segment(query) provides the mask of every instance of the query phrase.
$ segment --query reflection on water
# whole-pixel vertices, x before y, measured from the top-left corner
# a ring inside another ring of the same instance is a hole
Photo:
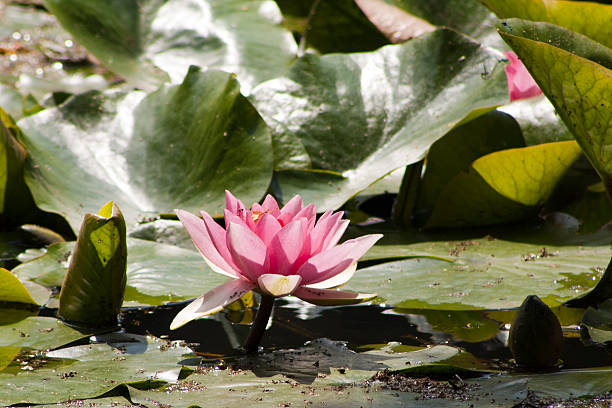
[[[269,327],[261,345],[267,349],[284,349],[301,347],[307,341],[322,338],[348,342],[349,347],[359,350],[390,342],[396,342],[409,346],[421,346],[445,344],[462,348],[475,356],[503,366],[512,358],[507,346],[508,324],[513,315],[513,311],[457,311],[399,310],[373,305],[364,305],[337,307],[318,307],[298,301],[281,299],[277,301]],[[196,343],[194,349],[204,357],[216,358],[237,354],[251,329],[248,324],[231,322],[243,320],[249,321],[248,315],[221,313],[192,322],[172,332],[167,328],[175,315],[187,302],[148,310],[128,310],[122,314],[122,325],[127,332],[149,334],[173,340],[185,340],[190,343]],[[584,345],[578,336],[566,333],[563,359],[567,368],[602,366],[612,364],[612,355],[602,348]]]

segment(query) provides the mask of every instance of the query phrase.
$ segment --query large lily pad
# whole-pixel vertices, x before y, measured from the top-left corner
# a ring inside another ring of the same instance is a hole
[[[91,92],[73,97],[59,108],[46,110],[19,122],[30,157],[26,180],[39,207],[63,215],[77,231],[84,211],[94,212],[99,208],[99,203],[112,199],[120,206],[129,226],[140,217],[181,208],[195,212],[203,209],[216,216],[222,215],[225,189],[229,189],[246,202],[259,200],[268,187],[272,168],[272,155],[268,130],[256,111],[240,93],[237,81],[229,74],[217,71],[200,72],[193,68],[181,85],[164,87],[149,95],[139,92]]]
[[[544,23],[535,23],[512,19],[499,26],[500,34],[517,53],[543,91],[547,95],[601,177],[612,198],[612,156],[610,152],[612,137],[611,117],[612,113],[612,50],[581,35],[556,26]],[[589,26],[594,26],[593,21],[589,20]]]
[[[156,387],[168,382],[176,382],[182,367],[178,363],[183,355],[191,352],[187,348],[157,340],[148,341],[144,340],[139,351],[130,351],[134,348],[123,351],[105,344],[95,344],[83,346],[77,346],[48,353],[46,357],[52,360],[29,372],[10,365],[0,373],[0,378],[4,385],[0,391],[0,403],[7,405],[23,402],[28,403],[55,403],[76,398],[92,398],[103,394],[122,384],[131,383],[141,388]],[[23,392],[24,386],[28,393]]]
[[[401,45],[390,45],[372,53],[326,55],[322,57],[306,55],[295,63],[287,77],[268,81],[253,91],[252,100],[272,130],[279,187],[284,198],[299,193],[322,209],[338,207],[350,197],[393,170],[420,160],[432,144],[476,109],[480,114],[507,101],[507,86],[502,62],[498,54],[451,30],[439,29]]]
[[[380,302],[403,308],[422,308],[444,310],[496,309],[518,307],[527,295],[536,294],[550,306],[557,306],[566,301],[577,297],[594,286],[601,277],[610,257],[610,230],[599,235],[583,236],[563,232],[564,227],[539,226],[531,230],[525,229],[518,235],[508,231],[505,236],[493,230],[479,230],[480,238],[476,235],[457,234],[457,238],[450,240],[442,234],[430,234],[425,242],[414,243],[413,235],[387,233],[381,242],[367,253],[363,260],[390,259],[404,256],[412,259],[385,263],[358,270],[345,288],[378,293]]]
[[[437,26],[443,26],[452,28],[471,37],[476,39],[484,44],[498,48],[503,48],[504,46],[495,32],[494,28],[496,20],[495,15],[477,0],[449,0],[442,2],[433,2],[426,0],[385,0],[385,1],[398,7]]]
[[[227,278],[212,271],[196,251],[182,249],[172,245],[168,245],[136,239],[128,239],[127,283],[124,299],[124,306],[155,305],[196,297],[224,282]],[[40,284],[52,287],[61,285],[63,281],[74,244],[74,242],[53,244],[47,254],[17,267],[12,272],[22,280],[31,280]]]
[[[166,77],[165,70],[174,82],[180,82],[185,75],[189,65],[221,69],[237,74],[242,84],[249,88],[264,80],[278,76],[284,72],[295,55],[296,45],[291,35],[279,26],[280,14],[274,2],[267,0],[235,0],[219,2],[211,1],[176,0],[172,1],[158,0],[75,1],[57,0],[45,0],[45,4],[69,32],[107,67],[124,77],[136,86],[151,90],[157,87]]]
[[[612,19],[612,6],[590,2],[578,2],[562,0],[549,1],[545,0],[517,0],[513,1],[497,0],[480,0],[501,18],[518,18],[526,20],[545,22],[551,23],[585,35],[609,47],[612,47],[612,28],[609,23]]]

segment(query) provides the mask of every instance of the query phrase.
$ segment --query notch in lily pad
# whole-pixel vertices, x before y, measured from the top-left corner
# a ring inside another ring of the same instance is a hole
[[[115,328],[118,323],[117,319],[123,300],[127,277],[126,272],[127,260],[126,225],[122,214],[117,205],[110,201],[96,214],[89,213],[85,215],[65,278],[60,293],[59,316],[66,321],[79,327],[102,330]]]

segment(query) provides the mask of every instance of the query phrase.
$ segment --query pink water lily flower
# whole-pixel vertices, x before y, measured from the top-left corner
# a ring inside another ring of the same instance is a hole
[[[511,51],[505,53],[505,55],[511,62],[505,67],[505,71],[507,78],[508,88],[511,102],[516,100],[523,99],[535,96],[540,95],[542,92],[526,68],[515,53]]]
[[[175,329],[190,321],[216,312],[251,290],[274,297],[293,295],[307,302],[320,305],[336,305],[360,303],[374,298],[376,294],[365,294],[333,289],[347,282],[355,273],[357,260],[383,235],[368,235],[338,243],[350,221],[342,219],[343,212],[326,212],[316,221],[316,208],[312,204],[304,207],[300,196],[296,195],[281,209],[274,198],[268,194],[262,204],[254,204],[249,211],[241,202],[226,190],[225,229],[215,222],[209,214],[202,210],[201,218],[181,209],[175,211],[207,264],[216,272],[226,275],[232,279],[199,297],[179,312],[169,327]]]

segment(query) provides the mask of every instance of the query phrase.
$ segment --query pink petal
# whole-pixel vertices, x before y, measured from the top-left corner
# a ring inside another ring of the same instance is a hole
[[[303,207],[303,203],[301,198],[299,195],[295,195],[280,211],[280,214],[278,218],[279,221],[283,226],[289,223],[294,217]]]
[[[228,228],[226,238],[229,250],[235,263],[240,269],[240,273],[252,282],[256,282],[258,277],[264,273],[264,265],[266,262],[266,257],[267,247],[259,237],[244,224],[231,222]]]
[[[201,215],[210,238],[211,238],[213,244],[221,256],[232,268],[236,273],[239,277],[238,268],[234,263],[230,253],[227,246],[226,237],[226,232],[209,214],[204,211],[201,211]]]
[[[303,285],[310,285],[327,280],[347,269],[352,263],[356,261],[372,247],[382,236],[381,234],[372,234],[349,240],[340,245],[331,248],[312,257],[301,266],[297,273],[303,277]]]
[[[330,235],[332,235],[337,228],[343,214],[342,212],[332,214],[332,211],[326,211],[319,219],[310,233],[311,243],[311,253],[313,255],[322,251],[324,240]]]
[[[322,247],[322,250],[326,250],[331,248],[337,244],[346,230],[350,222],[349,220],[340,220],[337,225],[336,228],[325,237]]]
[[[240,279],[234,279],[218,286],[196,299],[180,311],[175,317],[169,326],[171,330],[177,329],[192,320],[196,319],[218,312],[225,306],[240,298],[244,294],[255,288],[256,284]]]
[[[280,214],[280,210],[277,202],[269,193],[265,198],[262,204],[262,208],[267,212],[274,216],[274,217],[278,217]]]
[[[272,239],[282,228],[280,224],[275,217],[265,212],[261,217],[259,221],[255,226],[255,232],[262,240],[266,246],[270,246],[269,245]]]
[[[316,219],[316,208],[313,204],[309,204],[309,205],[305,207],[297,213],[294,217],[294,219],[301,218],[306,218],[308,221],[310,231],[313,227]]]
[[[246,226],[253,231],[255,228],[255,224],[252,219],[250,211],[246,210],[240,213],[245,216],[240,216],[233,213],[226,209],[224,211],[224,217],[225,221],[226,229],[228,228],[230,223],[233,222],[241,224]]]
[[[263,293],[277,297],[287,296],[293,292],[299,285],[301,281],[301,276],[297,275],[289,275],[287,276],[275,274],[263,274],[258,279],[258,284],[259,288]]]
[[[205,221],[186,211],[177,209],[175,212],[186,229],[195,245],[207,263],[214,271],[234,278],[240,276],[239,272],[232,263],[227,262],[217,248],[215,241],[218,241],[218,237],[212,236],[206,226]]]
[[[293,221],[283,227],[272,239],[268,248],[269,268],[268,270],[272,273],[282,275],[292,275],[307,258],[309,254],[309,240],[306,239],[306,220],[302,218]]]
[[[510,60],[510,64],[505,67],[505,71],[507,78],[508,87],[510,96],[510,101],[527,98],[540,95],[542,92],[526,68],[514,52],[510,51],[505,53],[506,57]]]
[[[358,293],[347,291],[343,291],[331,289],[314,289],[303,287],[299,287],[293,294],[293,295],[307,302],[317,305],[323,306],[346,305],[361,303],[374,299],[378,295],[374,294]]]
[[[246,208],[242,202],[233,195],[230,191],[226,190],[225,191],[226,205],[226,209],[233,213],[234,214],[238,215],[242,210],[246,210]]]
[[[335,275],[328,279],[312,284],[305,286],[312,289],[320,289],[335,288],[343,285],[349,281],[355,273],[357,265],[357,262],[355,261],[347,268],[341,272]]]

